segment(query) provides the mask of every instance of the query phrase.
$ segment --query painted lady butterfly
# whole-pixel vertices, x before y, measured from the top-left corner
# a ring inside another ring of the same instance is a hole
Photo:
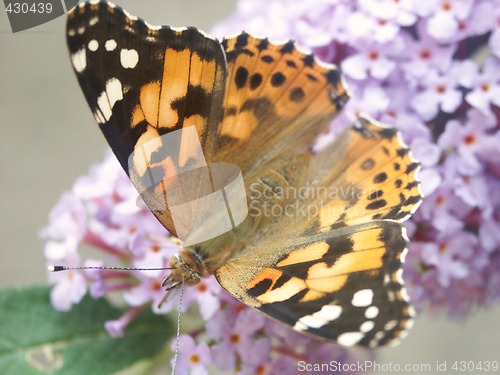
[[[155,27],[107,2],[86,2],[73,9],[68,17],[67,38],[71,61],[90,108],[113,151],[148,206],[167,230],[176,236],[176,228],[166,199],[169,187],[165,182],[173,162],[167,155],[162,136],[195,125],[207,162],[236,164],[241,170],[247,194],[249,213],[245,221],[232,230],[209,240],[184,248],[172,262],[174,269],[162,285],[174,288],[184,283],[195,284],[203,277],[214,274],[221,285],[237,299],[300,332],[348,346],[355,345],[374,347],[395,343],[410,329],[414,312],[403,285],[402,266],[408,243],[402,223],[415,211],[421,201],[417,172],[419,167],[395,130],[378,124],[363,115],[332,144],[316,154],[310,150],[316,139],[349,98],[339,69],[320,62],[313,55],[301,52],[293,42],[278,44],[243,33],[220,42],[196,28]],[[178,160],[190,161],[190,149],[186,142],[176,151]],[[145,186],[145,180],[151,173],[165,177],[151,186]],[[143,159],[129,157],[135,152],[141,152]],[[205,219],[208,228],[218,219]]]

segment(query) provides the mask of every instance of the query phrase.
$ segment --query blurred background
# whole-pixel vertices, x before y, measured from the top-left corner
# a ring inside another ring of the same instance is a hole
[[[39,230],[46,225],[48,213],[63,192],[71,187],[77,177],[86,173],[91,164],[101,161],[107,146],[87,106],[69,62],[65,44],[65,17],[17,34],[11,33],[6,13],[2,8],[0,19],[0,267],[0,283],[2,287],[47,283],[45,260],[43,254],[44,241],[38,237]],[[425,314],[417,319],[414,329],[398,348],[380,350],[379,363],[420,364],[429,363],[435,368],[435,363],[447,361],[449,373],[454,361],[500,360],[500,306],[487,311],[481,310],[465,321],[454,321]],[[146,19],[153,24],[168,24],[174,26],[192,25],[208,31],[219,21],[230,15],[236,6],[236,0],[217,0],[208,2],[203,0],[152,0],[144,1],[122,0],[118,3],[133,14]]]

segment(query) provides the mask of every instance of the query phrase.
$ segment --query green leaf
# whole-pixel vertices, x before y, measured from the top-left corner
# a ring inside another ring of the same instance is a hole
[[[104,321],[120,318],[124,311],[112,306],[104,299],[96,300],[86,297],[69,312],[56,312],[49,302],[50,287],[44,286],[22,289],[0,290],[0,374],[21,374],[25,375],[36,374],[109,374],[128,367],[140,360],[153,357],[163,349],[175,332],[174,324],[163,316],[154,315],[149,309],[145,309],[127,329],[123,338],[117,339],[110,338],[104,327]]]

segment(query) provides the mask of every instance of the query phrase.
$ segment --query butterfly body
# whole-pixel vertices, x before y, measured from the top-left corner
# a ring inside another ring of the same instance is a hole
[[[410,328],[414,314],[403,285],[402,266],[408,242],[401,223],[415,211],[421,200],[417,177],[418,166],[395,130],[362,116],[330,145],[318,152],[312,152],[313,143],[349,98],[339,70],[298,49],[293,42],[278,44],[243,33],[220,42],[195,28],[154,27],[108,2],[84,2],[69,13],[67,31],[70,56],[77,77],[94,116],[119,161],[151,211],[172,235],[179,235],[185,222],[175,221],[176,207],[169,198],[184,199],[194,191],[196,196],[205,197],[218,190],[214,173],[218,166],[236,165],[242,176],[246,218],[226,232],[189,245],[171,260],[172,272],[162,283],[169,289],[198,283],[203,277],[214,275],[222,286],[237,299],[300,332],[349,346],[356,345],[374,347],[395,343]],[[184,216],[187,221],[194,220],[203,234],[213,233],[228,214],[223,210],[215,209],[198,217]],[[200,154],[192,144],[199,144],[206,164],[198,165]],[[179,141],[172,146],[165,137],[180,134]],[[198,177],[210,176],[207,186],[198,183]],[[231,193],[225,193],[225,203],[231,202]],[[190,134],[188,129],[195,129],[195,140]],[[221,185],[232,183],[232,177]]]

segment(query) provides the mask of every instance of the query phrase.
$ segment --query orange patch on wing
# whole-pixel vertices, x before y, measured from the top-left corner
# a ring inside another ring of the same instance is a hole
[[[345,284],[349,275],[335,275],[328,277],[323,277],[319,279],[307,279],[306,282],[307,287],[317,292],[328,293],[332,293],[337,291],[341,289]]]
[[[293,277],[276,289],[270,290],[256,297],[261,303],[268,303],[281,302],[287,300],[303,290],[307,288],[306,283],[298,277]]]
[[[147,125],[147,129],[140,137],[134,147],[133,161],[133,165],[136,171],[139,175],[143,175],[150,166],[150,162],[152,153],[156,151],[162,147],[162,141],[158,132],[155,127]]]
[[[335,199],[326,205],[322,206],[319,213],[320,227],[324,231],[330,230],[330,226],[337,222],[340,218],[342,214],[345,210],[347,206],[347,202],[343,200],[339,199]]]
[[[283,273],[280,271],[276,269],[270,268],[266,268],[261,272],[253,279],[249,281],[248,285],[248,289],[250,289],[254,287],[261,282],[267,279],[272,280],[272,284],[271,287],[275,284],[277,280],[281,277]]]
[[[179,154],[179,166],[184,167],[191,157],[195,157],[195,158],[199,157],[197,148],[192,146],[194,144],[198,144],[198,139],[192,137],[198,137],[197,133],[187,131],[183,131],[182,133]]]
[[[278,267],[281,267],[289,265],[293,265],[298,263],[302,263],[315,260],[321,259],[328,250],[330,246],[325,242],[318,242],[300,249],[295,250],[290,253],[287,258],[284,259],[277,264]]]
[[[310,290],[301,298],[300,302],[307,302],[314,301],[318,299],[323,298],[326,294],[327,293],[323,293],[316,290]]]
[[[383,263],[382,258],[386,252],[384,247],[361,251],[355,251],[342,255],[330,268],[324,262],[313,265],[309,269],[307,279],[309,284],[309,280],[317,280],[327,284],[329,283],[324,279],[341,276],[346,276],[350,274],[361,271],[366,271],[381,268]]]
[[[158,125],[158,120],[160,92],[160,82],[151,82],[141,87],[140,94],[140,102],[143,114],[147,122],[156,128]]]
[[[181,51],[167,48],[165,51],[164,62],[164,67],[161,87],[162,87],[159,99],[159,111],[158,126],[170,128],[174,127],[178,120],[179,114],[171,107],[171,103],[175,100],[186,96],[188,88],[191,51],[187,48]]]
[[[183,127],[192,126],[193,124],[196,128],[197,132],[200,137],[200,139],[203,139],[203,134],[205,131],[207,120],[206,118],[198,114],[195,114],[185,118],[183,122]]]
[[[217,65],[215,61],[202,61],[197,53],[191,54],[191,67],[189,79],[189,83],[194,86],[198,85],[208,92],[212,92],[216,76]]]
[[[351,240],[354,244],[353,249],[355,251],[360,250],[364,250],[378,248],[382,248],[385,246],[383,242],[380,238],[382,234],[382,228],[378,227],[374,227],[374,228],[367,230],[351,234]]]

